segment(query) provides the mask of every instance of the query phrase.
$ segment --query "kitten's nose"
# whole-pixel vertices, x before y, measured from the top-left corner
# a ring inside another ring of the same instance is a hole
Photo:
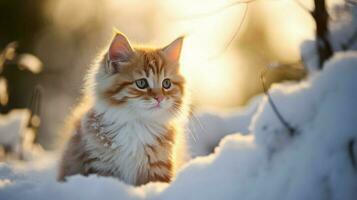
[[[165,97],[162,95],[157,95],[159,96],[155,96],[154,99],[159,103],[163,101]]]

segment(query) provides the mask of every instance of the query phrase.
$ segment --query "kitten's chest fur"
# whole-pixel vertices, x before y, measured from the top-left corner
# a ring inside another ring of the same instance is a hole
[[[81,145],[82,149],[77,150],[82,151],[79,161],[83,167],[81,174],[88,174],[95,173],[99,175],[117,177],[127,183],[138,185],[146,183],[150,181],[162,181],[169,182],[172,176],[172,149],[174,142],[175,131],[171,127],[143,120],[134,120],[123,123],[119,122],[114,122],[108,123],[104,121],[102,116],[90,113],[82,119],[79,132]]]

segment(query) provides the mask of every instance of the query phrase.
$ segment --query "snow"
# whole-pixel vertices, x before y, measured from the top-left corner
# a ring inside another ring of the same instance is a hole
[[[357,6],[349,3],[343,4],[336,4],[331,11],[331,15],[336,20],[330,20],[329,27],[331,31],[330,37],[330,41],[335,52],[336,51],[343,51],[346,45],[350,48],[347,49],[357,50],[357,40],[351,40],[351,38],[356,38],[356,34],[357,24]]]
[[[224,137],[211,155],[200,156],[208,151],[195,151],[197,156],[184,166],[172,183],[152,183],[139,187],[129,186],[115,179],[92,176],[86,177],[76,176],[72,177],[65,183],[59,183],[55,182],[56,162],[56,155],[48,154],[27,163],[3,163],[0,167],[0,199],[88,199],[186,199],[190,200],[209,199],[241,199],[248,200],[263,199],[268,200],[333,199],[340,200],[357,199],[357,171],[350,156],[357,156],[356,144],[351,151],[348,147],[352,140],[357,141],[357,108],[356,104],[357,94],[357,52],[337,53],[331,60],[326,63],[322,71],[315,73],[300,83],[286,83],[274,85],[270,92],[279,109],[284,117],[296,130],[295,135],[291,136],[274,114],[266,98],[261,98],[250,104],[250,108],[245,109],[230,115],[215,115],[211,113],[203,113],[197,117],[212,140],[206,139],[213,145],[220,137]],[[196,130],[196,134],[201,134],[199,141],[204,143],[205,135]],[[230,135],[229,131],[238,131]],[[213,136],[216,131],[218,136]]]
[[[332,2],[333,4],[331,9],[329,9],[330,18],[329,23],[329,32],[328,39],[332,47],[333,52],[339,52],[347,50],[357,50],[357,6],[347,1],[343,3],[337,1],[336,2]],[[318,54],[317,53],[315,40],[305,40],[300,46],[301,57],[305,67],[310,74],[315,72],[319,70]]]
[[[27,109],[12,109],[9,113],[0,115],[0,146],[2,151],[0,155],[0,160],[10,158],[19,158],[25,160],[30,160],[43,152],[42,147],[38,144],[34,144],[36,134],[35,130],[27,126],[30,120],[30,111]],[[6,155],[4,150],[7,150]],[[32,120],[34,119],[32,116]]]
[[[186,129],[187,129],[189,141],[189,146],[192,157],[201,156],[207,155],[213,152],[213,150],[224,136],[238,132],[242,134],[249,134],[249,125],[252,117],[254,113],[255,113],[262,98],[262,96],[260,95],[251,100],[246,107],[240,108],[233,111],[198,111],[196,116],[195,112],[190,119]]]
[[[21,140],[23,136],[24,131],[29,121],[30,115],[29,111],[25,109],[19,109],[17,110],[13,110],[9,113],[5,115],[0,115],[0,145],[10,146],[14,148],[16,145],[21,143]]]
[[[357,199],[357,105],[357,50],[357,42],[351,44],[350,51],[345,52],[342,47],[354,33],[357,22],[356,7],[346,5],[336,5],[331,13],[334,20],[330,25],[331,31],[330,40],[336,54],[324,64],[323,70],[317,70],[318,59],[315,49],[315,41],[306,41],[300,46],[304,63],[309,72],[307,79],[300,82],[286,82],[273,85],[269,92],[282,116],[295,130],[293,136],[281,123],[273,111],[266,97],[258,96],[245,107],[231,112],[215,112],[201,111],[193,114],[186,128],[189,139],[189,146],[193,159],[184,166],[171,183],[151,183],[138,187],[131,186],[113,178],[92,176],[84,177],[79,175],[70,177],[66,183],[59,183],[55,180],[57,169],[58,153],[43,152],[32,154],[33,147],[25,148],[30,155],[30,161],[16,161],[0,162],[0,199],[22,200],[31,199],[74,199],[119,199],[123,200],[154,199],[185,199],[189,200],[212,199],[273,200],[321,200],[348,200]],[[0,119],[0,145],[14,145],[19,143],[25,128],[22,123],[29,120],[24,114],[16,115],[12,121],[12,114]]]
[[[26,69],[32,72],[32,73],[37,74],[41,72],[42,70],[43,65],[40,59],[35,56],[31,54],[26,53],[22,53],[24,54],[19,55],[18,62],[18,66],[19,64],[20,69]]]

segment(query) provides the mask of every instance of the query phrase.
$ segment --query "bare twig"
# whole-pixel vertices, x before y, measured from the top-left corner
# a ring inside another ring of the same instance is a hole
[[[219,55],[226,51],[233,42],[236,37],[237,37],[240,32],[242,26],[246,18],[248,10],[248,6],[250,5],[246,4],[243,14],[242,18],[239,23],[235,30],[235,31],[228,41],[226,43],[216,54],[216,55],[210,57],[209,59],[211,59],[217,56],[218,55]]]
[[[178,20],[193,20],[199,18],[201,18],[217,14],[223,11],[224,11],[229,8],[233,7],[237,5],[248,4],[258,0],[241,0],[239,1],[235,1],[231,3],[209,11],[196,14],[185,16],[178,18]]]
[[[239,1],[235,1],[231,3],[215,9],[210,11],[196,14],[182,17],[177,19],[180,20],[193,20],[199,18],[201,18],[213,15],[226,10],[227,9],[237,5],[245,5],[245,8],[243,14],[242,20],[238,23],[237,28],[236,28],[234,33],[233,34],[222,48],[213,55],[208,58],[210,60],[215,58],[221,54],[228,49],[228,48],[232,43],[239,33],[242,26],[244,22],[247,15],[248,8],[248,4],[259,0],[241,0]]]
[[[41,120],[40,115],[41,117],[41,112],[42,96],[43,90],[41,86],[37,84],[33,90],[33,91],[29,104],[29,108],[31,112],[31,115],[28,123],[28,127],[32,128],[35,132],[36,135],[34,136],[37,136],[37,131],[40,125]],[[35,142],[37,139],[38,138],[35,138]]]
[[[269,69],[268,68],[261,72],[260,78],[262,85],[264,93],[267,96],[269,104],[271,105],[272,109],[278,118],[279,120],[282,124],[289,132],[290,136],[294,136],[296,131],[284,118],[278,110],[277,107],[274,102],[266,87],[265,80],[265,76]]]
[[[300,2],[300,0],[294,0],[295,3],[299,5],[298,6],[302,8],[304,10],[309,13],[311,13],[311,10],[305,6],[305,5]]]
[[[314,0],[315,7],[311,14],[315,21],[316,27],[316,46],[319,58],[319,68],[322,69],[323,65],[323,63],[333,55],[333,53],[331,45],[328,39],[328,32],[329,34],[328,26],[328,22],[329,16],[327,11],[326,8],[325,0]]]
[[[297,60],[297,61],[289,63],[275,63],[268,65],[268,69],[273,68],[281,68],[288,67],[297,68],[298,65],[301,64],[302,60]]]

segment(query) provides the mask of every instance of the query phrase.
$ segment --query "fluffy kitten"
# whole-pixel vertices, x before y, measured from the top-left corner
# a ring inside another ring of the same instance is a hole
[[[183,37],[178,38],[166,47],[157,49],[147,48],[133,48],[125,36],[121,33],[116,33],[107,51],[100,57],[99,62],[90,69],[86,81],[84,99],[81,104],[74,112],[75,117],[71,122],[72,127],[71,131],[72,135],[64,152],[60,165],[58,180],[63,182],[67,176],[78,174],[87,175],[92,173],[103,176],[113,176],[129,184],[138,185],[144,184],[150,181],[158,181],[169,182],[183,157],[178,154],[183,153],[180,129],[180,118],[186,113],[185,90],[185,81],[179,70],[179,59],[183,41]]]

